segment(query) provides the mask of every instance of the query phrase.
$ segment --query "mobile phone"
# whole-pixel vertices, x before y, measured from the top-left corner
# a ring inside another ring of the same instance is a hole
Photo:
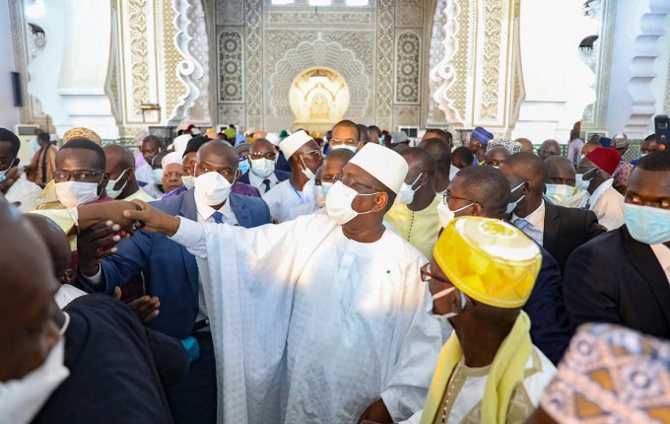
[[[654,119],[655,131],[656,143],[665,145],[667,149],[670,145],[670,117],[667,115],[657,115]]]

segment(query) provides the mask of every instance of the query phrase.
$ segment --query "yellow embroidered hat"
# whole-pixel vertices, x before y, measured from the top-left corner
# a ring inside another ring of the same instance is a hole
[[[100,137],[97,133],[90,129],[82,127],[78,127],[68,130],[63,136],[63,142],[64,144],[74,139],[88,139],[99,145],[102,145],[102,141]]]
[[[542,257],[540,250],[536,243],[514,226],[501,220],[488,218],[467,216],[454,219],[445,228],[434,248],[434,259],[453,284],[466,295],[473,299],[488,305],[501,308],[519,308],[524,306],[531,292],[541,267]]]

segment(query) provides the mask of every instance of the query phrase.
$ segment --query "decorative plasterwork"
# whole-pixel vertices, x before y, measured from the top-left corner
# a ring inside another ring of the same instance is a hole
[[[382,128],[392,129],[393,85],[393,70],[394,26],[394,0],[378,0],[377,17],[377,23],[376,27],[377,33],[377,72],[376,79],[377,103],[376,101],[377,113],[376,122]]]
[[[443,39],[442,44],[443,58],[431,71],[430,75],[431,81],[441,83],[433,94],[433,98],[451,126],[460,127],[464,126],[465,100],[466,65],[468,54],[467,37],[461,36],[468,33],[468,2],[462,2],[462,10],[458,0],[445,0],[443,12],[445,22],[441,32]],[[458,81],[459,85],[455,86]]]
[[[395,102],[398,104],[418,104],[420,97],[420,84],[419,77],[421,74],[420,57],[421,53],[421,37],[413,30],[404,30],[397,36],[396,49],[395,92]]]
[[[263,67],[262,52],[262,0],[247,0],[245,3],[245,36],[246,44],[245,59],[246,107],[246,127],[262,128],[263,124],[262,120],[263,98],[263,75],[262,71]]]
[[[479,23],[484,27],[483,35],[484,37],[481,58],[482,69],[481,87],[483,91],[480,98],[478,114],[477,117],[481,120],[495,121],[498,117],[499,113],[499,88],[500,68],[501,46],[501,35],[503,11],[503,4],[502,0],[487,0],[483,2],[483,13],[484,17],[482,22]]]
[[[270,11],[268,14],[268,26],[280,26],[285,24],[296,25],[314,25],[318,26],[327,25],[347,26],[354,25],[358,26],[363,25],[370,25],[373,21],[371,13],[365,12],[358,12],[354,13],[346,12],[336,12],[316,14],[312,11],[301,12],[293,11]]]
[[[448,124],[444,114],[439,108],[438,103],[435,99],[435,94],[438,90],[441,84],[441,79],[434,73],[437,66],[445,57],[445,52],[442,46],[442,41],[443,37],[442,30],[446,23],[446,18],[443,13],[447,6],[447,0],[438,0],[433,20],[433,24],[431,32],[429,58],[428,100],[428,121],[427,126],[445,126]]]
[[[223,103],[229,103],[244,102],[244,43],[243,34],[239,31],[235,29],[230,29],[219,32],[218,38],[218,63],[219,85],[218,89],[219,95],[219,101]]]
[[[130,96],[130,100],[127,104],[127,115],[138,120],[141,120],[140,105],[143,103],[152,101],[151,97],[149,72],[150,50],[148,49],[149,43],[148,36],[147,16],[152,14],[153,4],[153,0],[130,0],[127,5],[128,9],[126,35],[130,42],[128,51],[129,75],[127,73],[129,81],[129,90],[126,91]]]
[[[656,108],[656,95],[650,88],[653,79],[657,77],[654,71],[653,64],[659,53],[657,47],[658,39],[667,31],[664,27],[665,18],[670,10],[667,1],[659,0],[649,0],[649,12],[642,16],[639,23],[641,30],[640,34],[635,38],[636,53],[631,60],[630,67],[634,71],[628,83],[629,91],[632,98],[631,112],[624,128],[625,133],[644,134],[653,118]]]
[[[287,51],[282,59],[277,62],[273,71],[269,78],[272,87],[269,94],[271,101],[273,115],[281,117],[292,117],[289,102],[289,91],[294,80],[306,70],[310,68],[321,67],[329,68],[341,75],[347,83],[350,93],[350,105],[345,117],[358,117],[365,116],[370,96],[369,86],[370,82],[364,71],[364,66],[351,50],[344,49],[339,43],[328,43],[323,40],[317,40],[313,42],[302,42],[295,48]]]
[[[176,45],[177,35],[179,31],[177,18],[180,17],[174,7],[164,7],[158,10],[164,10],[163,19],[163,35],[159,39],[159,48],[162,53],[158,56],[162,59],[164,67],[165,72],[160,74],[164,77],[165,97],[165,101],[164,109],[167,113],[167,117],[168,121],[177,121],[181,119],[180,112],[178,108],[181,98],[185,95],[187,88],[177,76],[177,69],[182,57]],[[162,1],[172,3],[172,0],[164,0]]]
[[[396,27],[401,28],[420,28],[424,26],[423,15],[424,0],[396,0],[395,9],[395,13]]]
[[[216,24],[221,26],[234,25],[240,25],[244,23],[244,1],[240,0],[227,0],[223,1],[217,1],[216,10]]]

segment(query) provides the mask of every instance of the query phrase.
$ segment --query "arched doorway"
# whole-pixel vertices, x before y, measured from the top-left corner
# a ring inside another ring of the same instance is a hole
[[[349,107],[350,99],[350,93],[346,82],[336,71],[323,67],[314,67],[304,71],[295,78],[289,89],[289,103],[295,118],[293,129],[304,127],[311,130],[324,132],[328,130],[343,117]]]

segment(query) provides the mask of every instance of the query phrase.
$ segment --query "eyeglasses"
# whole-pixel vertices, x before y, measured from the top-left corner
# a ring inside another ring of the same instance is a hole
[[[273,160],[277,157],[276,153],[272,152],[264,152],[266,153],[258,152],[254,152],[249,155],[251,159],[264,159]]]
[[[351,146],[357,146],[359,143],[359,141],[354,139],[345,139],[333,138],[329,140],[330,145],[331,144],[345,144]]]
[[[478,201],[467,198],[460,197],[454,196],[448,191],[444,194],[443,199],[443,203],[446,204],[448,203],[448,199],[449,199],[463,200],[471,203],[476,203],[482,205]]]
[[[354,189],[355,190],[354,186],[359,186],[372,190],[377,193],[385,191],[363,183],[358,182],[350,178],[344,178],[340,176],[337,176],[333,178],[334,183],[335,182],[340,181],[346,186]]]
[[[57,171],[59,170],[53,172],[53,177],[56,183],[61,182],[69,181],[73,176],[75,181],[80,182],[94,182],[98,183],[102,180],[95,178],[103,173],[100,171]]]
[[[298,154],[301,156],[308,156],[306,155],[312,156],[317,159],[322,157],[322,154],[320,150],[313,150],[311,151],[305,152]]]
[[[426,263],[425,265],[420,268],[420,273],[422,281],[427,282],[431,280],[433,280],[444,284],[448,284],[453,285],[450,281],[446,280],[431,273],[430,267],[430,263]]]

